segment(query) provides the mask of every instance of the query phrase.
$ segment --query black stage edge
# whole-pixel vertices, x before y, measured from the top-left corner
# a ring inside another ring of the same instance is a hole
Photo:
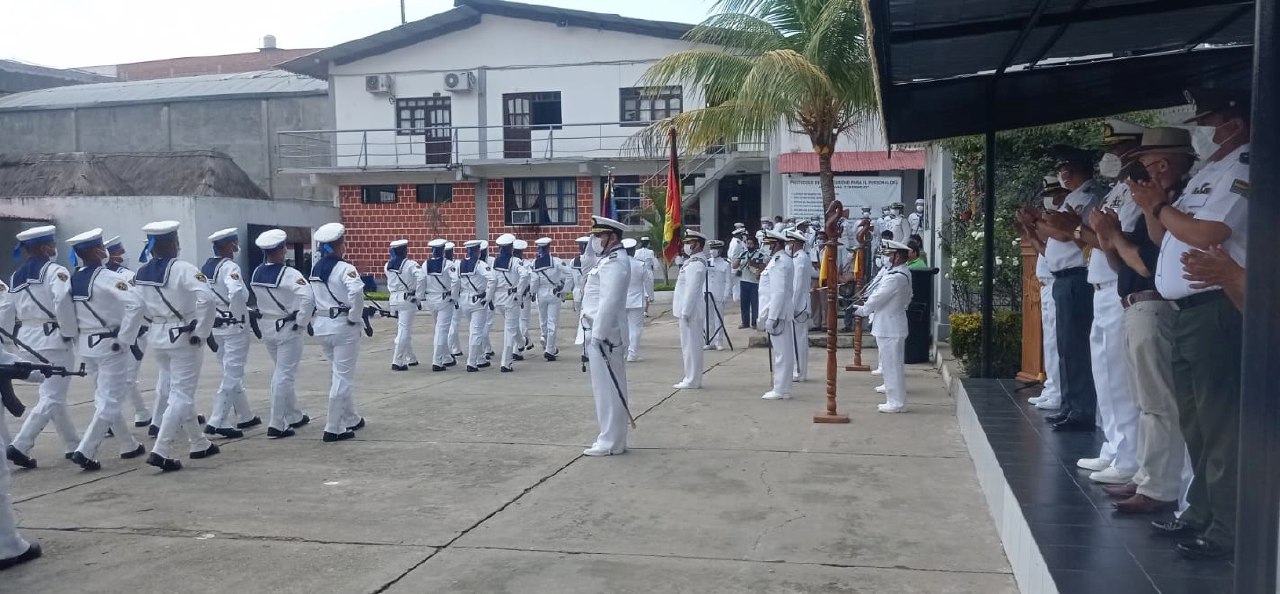
[[[1075,467],[1077,459],[1097,456],[1102,433],[1054,433],[1042,418],[1050,413],[1036,409],[1025,400],[1039,392],[1039,385],[1026,388],[1018,381],[964,378],[951,384],[960,424],[1022,593],[1055,591],[1065,594],[1226,594],[1232,592],[1233,566],[1226,562],[1185,561],[1178,556],[1170,539],[1153,536],[1149,522],[1167,515],[1128,516],[1112,512],[1111,500],[1098,484],[1088,481],[1088,472]]]

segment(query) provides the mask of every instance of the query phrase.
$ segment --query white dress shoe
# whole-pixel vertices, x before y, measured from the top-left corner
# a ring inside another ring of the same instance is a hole
[[[878,367],[871,371],[871,374],[875,376],[879,376],[883,375],[883,371],[882,368]]]
[[[673,385],[673,388],[678,389],[699,389],[702,387],[699,385],[694,385],[683,381]]]
[[[1035,404],[1035,408],[1042,410],[1059,410],[1061,407],[1061,399],[1052,399],[1050,400],[1043,400],[1040,402]]]
[[[704,345],[703,350],[706,351],[713,350],[715,347],[711,345]]]
[[[883,384],[874,388],[875,392],[883,394],[886,393],[886,388]]]
[[[1126,484],[1130,482],[1135,473],[1121,471],[1113,467],[1107,467],[1106,469],[1093,473],[1089,476],[1090,480],[1098,483],[1116,485]]]
[[[1031,404],[1038,404],[1041,402],[1046,400],[1046,397],[1042,396],[1035,396],[1027,398],[1027,402]]]
[[[1093,472],[1098,472],[1109,468],[1111,464],[1110,460],[1099,458],[1084,458],[1077,461],[1076,465],[1079,468]]]
[[[641,360],[640,356],[630,354],[626,356],[626,362],[637,362]]]
[[[617,455],[625,453],[625,449],[610,449],[595,445],[590,448],[584,450],[583,454],[587,456],[598,457]]]
[[[762,399],[771,400],[782,400],[791,399],[791,394],[779,394],[773,391],[769,391],[762,396]]]
[[[883,403],[877,406],[878,412],[883,413],[901,413],[906,412],[906,406],[897,406],[891,405],[887,403]]]

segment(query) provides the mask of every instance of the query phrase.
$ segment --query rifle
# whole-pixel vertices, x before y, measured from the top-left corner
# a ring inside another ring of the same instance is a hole
[[[21,417],[25,410],[25,405],[17,397],[12,385],[14,379],[24,380],[30,377],[32,373],[40,373],[46,378],[57,376],[63,377],[76,376],[83,377],[87,375],[83,362],[77,371],[68,370],[65,366],[52,365],[47,363],[32,363],[24,361],[15,361],[8,364],[0,364],[0,404],[15,417]]]
[[[257,308],[248,310],[248,323],[252,332],[257,339],[262,339],[263,335],[258,322],[264,315]],[[296,318],[296,312],[295,314],[295,320]]]

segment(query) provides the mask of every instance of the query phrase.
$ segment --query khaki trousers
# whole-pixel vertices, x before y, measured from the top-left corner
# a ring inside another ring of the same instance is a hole
[[[1165,301],[1148,301],[1134,304],[1124,312],[1125,346],[1140,413],[1138,428],[1137,456],[1140,469],[1135,479],[1139,493],[1158,501],[1174,501],[1179,499],[1182,491],[1182,474],[1186,457],[1184,442],[1179,425],[1179,416],[1173,389],[1172,346],[1168,339],[1172,332],[1174,312],[1171,304]]]

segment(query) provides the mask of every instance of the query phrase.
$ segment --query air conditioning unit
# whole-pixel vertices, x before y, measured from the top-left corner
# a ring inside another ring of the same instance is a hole
[[[379,75],[367,75],[365,78],[365,87],[367,92],[375,94],[391,94],[393,91],[393,79],[391,75],[383,74]]]
[[[516,210],[511,212],[512,225],[535,225],[537,222],[537,210]]]
[[[451,92],[465,92],[473,90],[475,83],[475,74],[469,71],[460,71],[458,72],[449,72],[444,75],[444,85],[446,89]]]

